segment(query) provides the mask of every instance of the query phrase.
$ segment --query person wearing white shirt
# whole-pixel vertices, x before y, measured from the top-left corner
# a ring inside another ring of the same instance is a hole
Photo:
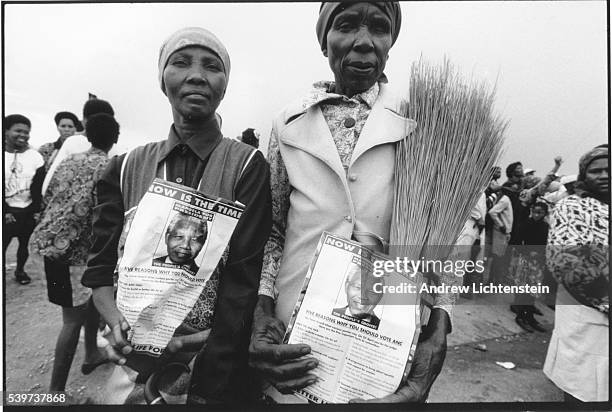
[[[42,193],[44,196],[52,176],[62,161],[71,155],[87,151],[92,146],[85,135],[73,135],[67,139],[59,150],[45,177],[42,187]],[[106,113],[114,117],[114,111],[111,105],[107,101],[100,99],[90,99],[85,104],[83,108],[83,126],[85,126],[88,117],[98,113]],[[108,152],[108,158],[124,153],[126,150],[120,147],[115,144]]]
[[[456,243],[458,245],[472,245],[481,237],[482,229],[485,224],[485,219],[487,212],[486,195],[483,193],[471,210],[470,216],[464,226]]]
[[[32,281],[24,270],[25,265],[29,256],[28,249],[28,243],[35,226],[34,214],[39,211],[41,199],[40,192],[40,186],[44,172],[44,160],[40,154],[29,146],[28,141],[30,137],[31,121],[23,115],[15,114],[4,117],[5,148],[4,153],[4,189],[3,212],[4,216],[3,235],[3,260],[6,265],[6,252],[9,244],[14,237],[18,238],[19,244],[17,252],[17,265],[14,275],[17,282],[23,285],[28,284]]]
[[[487,212],[486,196],[483,192],[476,203],[470,211],[470,215],[463,228],[456,242],[458,257],[466,261],[475,261],[481,250],[481,244],[484,245],[484,229]],[[476,278],[475,273],[466,273],[463,279],[463,284],[468,286],[475,282]],[[473,294],[469,293],[464,293],[460,296],[467,298],[471,298]]]

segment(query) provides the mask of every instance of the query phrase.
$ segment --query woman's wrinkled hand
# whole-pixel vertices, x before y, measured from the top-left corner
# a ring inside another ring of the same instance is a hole
[[[311,352],[311,348],[307,345],[299,344],[282,344],[285,328],[283,322],[273,316],[256,312],[249,350],[249,365],[258,371],[260,375],[271,383],[282,393],[286,394],[291,393],[295,390],[303,388],[315,382],[318,378],[309,372],[318,366],[318,361],[311,357],[303,357]]]
[[[123,365],[127,362],[125,356],[132,352],[132,348],[127,339],[127,333],[131,327],[125,318],[121,317],[117,323],[108,326],[111,328],[111,332],[106,337],[110,343],[105,348],[106,354],[109,360],[119,365]]]

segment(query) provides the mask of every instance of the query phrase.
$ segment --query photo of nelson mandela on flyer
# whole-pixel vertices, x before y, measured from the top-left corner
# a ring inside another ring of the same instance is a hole
[[[376,330],[380,323],[380,319],[374,311],[375,308],[382,298],[383,294],[375,292],[373,286],[375,282],[380,283],[382,279],[374,278],[370,273],[362,282],[362,267],[352,264],[344,284],[347,306],[334,308],[332,314],[343,319],[363,325]],[[339,302],[344,301],[340,297]]]
[[[167,254],[153,259],[152,265],[164,267],[180,267],[195,275],[199,271],[199,266],[195,263],[195,259],[202,249],[206,241],[208,233],[207,224],[205,220],[182,213],[177,213],[172,219],[168,225],[164,238],[167,250]]]

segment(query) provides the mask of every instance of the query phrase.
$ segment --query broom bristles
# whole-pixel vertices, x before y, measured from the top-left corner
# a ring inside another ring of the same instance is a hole
[[[410,81],[409,100],[403,102],[400,109],[403,115],[418,122],[415,131],[397,144],[395,176],[395,194],[392,227],[390,236],[391,244],[398,248],[394,254],[416,260],[422,257],[430,259],[445,259],[456,241],[473,207],[490,181],[492,170],[500,155],[507,122],[492,112],[496,88],[490,89],[483,83],[465,82],[446,59],[441,67],[427,64],[422,58],[412,68]]]

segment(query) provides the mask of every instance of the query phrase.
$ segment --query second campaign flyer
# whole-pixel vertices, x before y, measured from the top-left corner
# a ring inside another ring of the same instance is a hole
[[[408,275],[395,272],[375,275],[373,269],[375,262],[389,258],[371,251],[358,243],[325,232],[322,236],[286,333],[285,343],[309,344],[312,349],[311,356],[316,357],[320,364],[313,372],[319,380],[296,394],[316,403],[345,403],[354,398],[368,399],[382,397],[394,392],[405,377],[416,346],[420,324],[419,293],[383,294],[383,287],[390,285],[416,285],[415,280]]]

